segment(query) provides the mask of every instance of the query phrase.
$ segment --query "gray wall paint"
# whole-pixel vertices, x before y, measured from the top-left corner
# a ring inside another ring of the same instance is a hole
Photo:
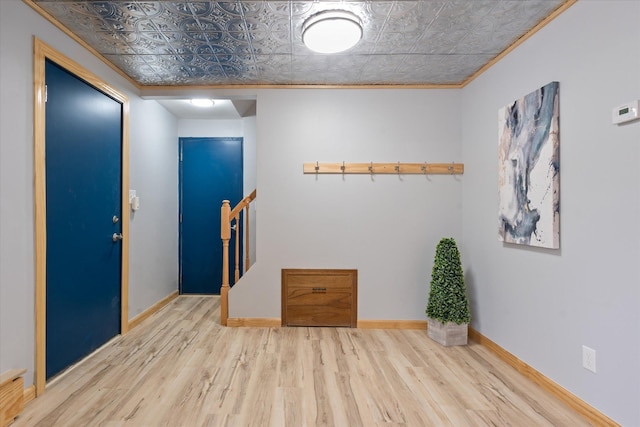
[[[132,97],[131,102],[130,129],[130,188],[135,189],[140,199],[140,210],[131,213],[130,250],[129,317],[131,318],[145,310],[178,288],[178,146],[177,126],[178,120],[155,101]]]
[[[270,90],[258,92],[257,135],[257,179],[258,185],[257,254],[258,260],[240,285],[231,290],[230,313],[231,317],[280,317],[280,269],[285,268],[355,268],[359,270],[359,319],[424,319],[429,277],[436,243],[443,236],[461,237],[461,177],[444,176],[346,175],[302,175],[302,162],[368,162],[440,162],[459,161],[461,157],[459,92],[443,90]]]
[[[47,22],[20,0],[1,0],[0,5],[0,127],[0,191],[2,198],[0,205],[0,373],[12,368],[28,368],[25,385],[33,384],[35,327],[34,316],[34,298],[33,145],[33,76],[32,69],[33,35],[82,65],[126,94],[131,101],[130,158],[131,183],[140,191],[142,207],[131,222],[130,315],[135,315],[175,289],[177,285],[177,183],[177,120],[154,102],[142,101],[129,83],[84,49]],[[167,233],[172,236],[158,245],[157,241],[159,232]],[[158,175],[160,171],[168,172],[168,177]],[[148,272],[150,264],[156,271]]]
[[[621,127],[611,124],[611,110],[617,105],[640,97],[640,3],[629,1],[580,1],[463,90],[463,154],[466,167],[463,190],[464,212],[462,253],[473,308],[473,327],[551,379],[624,425],[640,426],[640,313],[640,228],[640,121]],[[498,108],[551,81],[560,82],[561,250],[539,250],[499,243],[497,237],[497,128]],[[582,344],[597,350],[597,375],[582,368]]]

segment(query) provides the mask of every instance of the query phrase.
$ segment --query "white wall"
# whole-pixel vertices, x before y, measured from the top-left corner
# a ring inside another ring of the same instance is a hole
[[[463,190],[464,213],[462,254],[473,309],[473,324],[481,333],[604,413],[626,426],[640,426],[640,262],[640,122],[622,126],[611,125],[611,112],[614,106],[640,97],[640,2],[582,0],[576,4],[463,90],[463,155],[466,167]],[[560,114],[561,250],[538,250],[498,242],[497,157],[497,109],[551,81],[560,81]],[[597,375],[582,368],[582,344],[597,350]]]
[[[28,368],[25,385],[33,384],[35,327],[34,316],[34,272],[33,115],[33,40],[34,35],[104,79],[129,97],[131,104],[130,143],[131,163],[130,167],[131,185],[140,192],[142,208],[131,221],[130,234],[131,245],[130,286],[130,316],[133,316],[177,288],[177,120],[153,101],[142,101],[130,84],[83,48],[51,25],[20,0],[1,0],[0,6],[0,134],[0,373],[12,368]],[[160,232],[166,233],[172,237],[160,242]],[[148,272],[150,265],[155,271]]]
[[[258,185],[257,262],[230,294],[230,317],[280,317],[281,268],[358,268],[358,319],[424,319],[429,280],[435,246],[442,236],[461,238],[461,188],[463,180],[460,176],[382,175],[371,177],[367,175],[302,175],[302,163],[311,161],[330,162],[441,162],[460,161],[461,151],[459,92],[444,90],[267,90],[258,93],[257,110],[257,181]]]
[[[209,120],[205,119],[179,119],[178,124],[178,133],[179,137],[242,137],[244,133],[242,119]]]

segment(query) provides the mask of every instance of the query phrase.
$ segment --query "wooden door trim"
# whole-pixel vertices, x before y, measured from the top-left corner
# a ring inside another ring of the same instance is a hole
[[[129,233],[129,224],[130,216],[128,206],[129,168],[129,101],[126,96],[80,65],[35,37],[34,38],[34,160],[35,258],[35,374],[36,397],[44,392],[46,385],[46,242],[47,238],[46,217],[45,110],[45,61],[48,59],[119,102],[122,106],[122,158],[121,162],[122,186],[122,204],[121,221],[122,233],[124,237],[121,242],[121,335],[129,330],[128,319]]]

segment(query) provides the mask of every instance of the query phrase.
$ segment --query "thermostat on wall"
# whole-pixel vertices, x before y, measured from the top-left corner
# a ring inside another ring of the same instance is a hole
[[[636,100],[631,102],[621,105],[615,108],[612,113],[612,122],[615,124],[619,124],[635,120],[639,118],[639,111],[640,101]]]

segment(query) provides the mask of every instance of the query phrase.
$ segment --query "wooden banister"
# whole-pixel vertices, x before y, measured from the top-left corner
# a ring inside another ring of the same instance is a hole
[[[243,199],[232,209],[228,200],[222,201],[221,214],[221,237],[223,246],[222,273],[222,283],[220,293],[221,311],[221,325],[227,326],[228,312],[228,293],[230,288],[229,277],[229,245],[232,235],[232,222],[235,230],[234,248],[235,252],[235,260],[234,283],[237,283],[240,277],[239,247],[240,243],[239,239],[242,223],[240,220],[240,214],[244,209],[245,225],[245,271],[248,271],[250,267],[249,248],[250,243],[249,234],[249,208],[250,204],[256,197],[256,189],[251,194]]]

